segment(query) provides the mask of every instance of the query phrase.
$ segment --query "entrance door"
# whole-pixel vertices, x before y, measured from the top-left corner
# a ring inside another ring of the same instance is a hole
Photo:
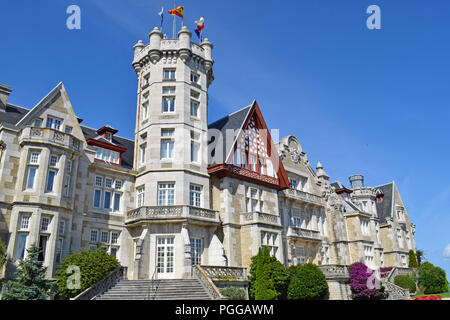
[[[157,237],[157,268],[158,278],[162,279],[167,278],[174,278],[174,237]]]

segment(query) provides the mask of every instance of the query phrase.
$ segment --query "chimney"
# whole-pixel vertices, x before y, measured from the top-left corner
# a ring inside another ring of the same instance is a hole
[[[0,85],[0,112],[5,112],[9,94],[10,94],[12,90],[8,86],[1,84]]]
[[[352,175],[354,176],[350,176],[349,179],[351,186],[352,189],[359,188],[365,187],[364,186],[364,176],[362,175]]]

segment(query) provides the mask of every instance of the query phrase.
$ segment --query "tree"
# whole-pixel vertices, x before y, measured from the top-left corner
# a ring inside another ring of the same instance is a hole
[[[329,290],[325,275],[323,273],[317,266],[311,263],[307,263],[307,264],[290,268],[290,273],[291,275],[287,295],[288,299],[295,300],[312,300],[323,299],[328,295]]]
[[[0,240],[0,272],[1,274],[1,270],[6,263],[7,261],[7,247],[5,243]]]
[[[274,281],[272,275],[270,264],[270,255],[269,250],[267,246],[265,246],[261,254],[258,253],[256,271],[255,292],[255,300],[274,300],[280,295],[275,289]]]
[[[409,250],[409,268],[418,268],[418,262],[415,254],[413,250]]]
[[[429,262],[424,262],[419,268],[419,277],[418,284],[419,282],[419,287],[424,288],[424,293],[427,294],[443,293],[448,291],[448,281],[446,277],[446,274],[444,270],[440,268],[435,266]]]
[[[94,251],[86,250],[81,250],[70,254],[64,258],[59,269],[56,272],[57,284],[59,292],[62,298],[67,299],[75,296],[87,289],[106,277],[109,273],[120,266],[120,264],[117,258],[107,253],[105,250],[99,249]],[[80,268],[80,282],[78,286],[74,286],[75,288],[68,287],[68,282],[70,285],[73,272],[70,272],[72,266],[76,266]]]
[[[420,267],[422,263],[421,263],[423,258],[425,258],[424,253],[424,251],[422,250],[416,250],[416,254],[418,265],[418,267]]]
[[[415,282],[410,276],[406,275],[398,275],[394,280],[394,284],[401,287],[401,288],[408,289],[410,293],[414,294],[417,290],[417,287]]]
[[[54,285],[46,280],[46,267],[43,266],[43,262],[38,261],[40,251],[38,246],[36,244],[32,244],[28,250],[27,248],[27,255],[25,259],[19,261],[18,269],[15,274],[17,280],[13,281],[9,281],[5,284],[2,298],[5,300],[46,300],[55,295],[56,293]]]

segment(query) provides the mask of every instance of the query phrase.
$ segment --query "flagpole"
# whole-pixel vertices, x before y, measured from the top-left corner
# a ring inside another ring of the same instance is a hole
[[[176,33],[176,15],[173,15],[173,39],[177,38],[176,37],[175,35]],[[174,0],[174,11],[176,7],[176,0]]]

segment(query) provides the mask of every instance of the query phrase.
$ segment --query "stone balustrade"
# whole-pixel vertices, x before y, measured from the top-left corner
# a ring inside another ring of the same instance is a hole
[[[216,266],[201,266],[210,278],[214,281],[248,281],[247,270],[245,267]]]
[[[318,267],[322,270],[322,271],[327,279],[334,278],[349,278],[349,273],[348,266],[342,265],[322,265]]]
[[[266,213],[264,213],[257,211],[253,211],[255,212],[251,212],[243,213],[241,216],[241,224],[249,224],[258,223],[279,226],[281,225],[281,220],[280,216],[275,215]]]
[[[20,145],[25,142],[48,143],[58,146],[73,150],[78,152],[81,148],[81,141],[68,133],[62,132],[55,129],[50,128],[34,127],[25,127],[22,131],[19,140]]]
[[[219,224],[220,220],[218,211],[186,205],[174,205],[170,206],[145,206],[128,211],[126,216],[125,223],[133,223],[142,220],[158,220],[165,219],[163,220],[180,219],[188,219],[199,220],[205,222]]]
[[[317,240],[321,240],[321,236],[319,231],[307,229],[293,227],[292,229],[292,233],[289,234],[289,236],[300,237],[300,238]]]
[[[210,277],[209,277],[207,272],[199,265],[194,265],[192,268],[192,276],[197,279],[202,283],[202,285],[207,291],[213,300],[228,300],[228,298],[222,295]]]
[[[289,198],[302,201],[307,202],[318,205],[323,206],[323,201],[322,197],[306,192],[294,189],[287,189],[280,191],[281,194]]]

